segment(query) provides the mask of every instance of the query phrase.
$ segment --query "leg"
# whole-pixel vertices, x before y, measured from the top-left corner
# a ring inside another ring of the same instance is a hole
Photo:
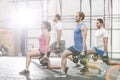
[[[104,62],[108,65],[120,65],[120,62],[115,61],[111,61],[109,58],[107,62]]]
[[[88,62],[85,66],[89,68],[100,70],[101,68],[95,64],[91,63]]]
[[[106,70],[103,69],[96,65],[92,63],[87,63],[85,66],[89,68],[95,69],[99,70],[100,75],[103,76],[106,71]],[[96,48],[95,50],[91,48],[91,49],[88,50],[88,54],[96,54],[96,50],[97,52]],[[99,50],[98,53],[99,55]]]
[[[73,61],[72,55],[71,55],[67,57],[69,60]]]
[[[91,48],[87,50],[87,53],[90,54],[96,54],[95,50]]]
[[[39,56],[40,54],[41,53],[37,50],[33,50],[33,51],[28,52],[26,59],[26,65],[25,70],[24,70],[18,73],[21,75],[29,75],[30,74],[29,71],[29,66],[31,61],[31,57],[35,56]]]
[[[69,56],[75,53],[79,54],[81,52],[76,51],[73,46],[70,47],[62,53],[61,58],[61,73],[60,73],[54,76],[57,77],[66,77],[67,76],[66,72],[67,74],[67,70],[66,67],[67,69],[66,65],[68,56]]]
[[[103,76],[105,74],[106,70],[105,70],[102,68],[101,68],[95,64],[91,63],[87,63],[86,66],[89,68],[95,69],[99,70],[99,75],[97,76]]]
[[[62,53],[61,58],[62,56],[61,65],[61,71],[64,72],[65,72],[66,65],[67,61],[67,57],[73,54],[72,53],[72,52],[68,50],[66,50]]]
[[[50,69],[61,69],[61,66],[56,65],[52,64],[51,65],[50,59],[49,59],[47,68]],[[65,73],[67,73],[68,69],[68,67],[65,68]]]
[[[73,60],[72,55],[68,56],[67,58],[73,62]],[[80,67],[81,65],[77,63],[74,63],[77,65],[74,67]]]
[[[67,74],[68,67],[66,67],[67,59],[68,56],[72,55],[72,52],[70,50],[66,50],[62,53],[61,58],[62,56],[61,65],[61,72],[60,73],[55,75],[55,77],[67,77],[66,72]]]
[[[38,50],[34,50],[30,52],[28,52],[26,59],[26,68],[24,69],[29,70],[29,66],[31,61],[31,57],[35,57],[40,55],[40,52]]]
[[[95,65],[91,63],[87,62],[86,64],[83,64],[84,68],[80,70],[82,71],[79,72],[86,72],[87,71],[88,72],[89,71],[88,68],[92,68],[92,67],[96,69],[99,69],[98,66]],[[87,54],[89,55],[92,54],[96,54],[96,52],[91,48],[87,50]],[[89,62],[89,59],[88,60]]]
[[[87,63],[85,66],[89,68],[97,69],[100,70],[100,67],[92,63]],[[87,53],[88,51],[88,54],[96,54],[95,50],[93,48],[89,48],[91,49],[88,49]]]
[[[56,66],[58,65],[51,64],[50,60],[49,58],[48,65],[47,67],[50,69],[61,69],[61,66]]]

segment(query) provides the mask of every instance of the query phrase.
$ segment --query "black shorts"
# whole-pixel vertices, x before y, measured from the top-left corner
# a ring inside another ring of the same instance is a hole
[[[50,50],[48,53],[47,51],[47,57],[49,57],[51,52]],[[42,53],[40,52],[41,57],[42,57],[46,54],[44,53]],[[39,51],[40,51],[40,50],[39,49]]]
[[[73,56],[80,55],[81,52],[80,52],[76,50],[75,50],[73,46],[72,46],[67,49],[67,50],[71,51]],[[85,54],[87,54],[87,51],[85,51]]]
[[[47,52],[47,57],[49,57],[51,52]],[[44,53],[39,53],[43,56],[46,54]]]

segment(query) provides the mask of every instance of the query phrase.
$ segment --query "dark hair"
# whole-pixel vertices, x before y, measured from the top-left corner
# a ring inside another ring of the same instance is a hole
[[[51,24],[47,21],[42,21],[43,24],[47,26],[45,27],[49,30],[47,31],[51,31]]]
[[[82,20],[84,20],[85,16],[86,15],[82,12],[77,12],[79,13],[79,17],[82,17],[81,21]]]
[[[103,24],[103,19],[99,18],[96,20]]]
[[[55,17],[59,20],[61,20],[61,16],[58,14],[56,14]]]

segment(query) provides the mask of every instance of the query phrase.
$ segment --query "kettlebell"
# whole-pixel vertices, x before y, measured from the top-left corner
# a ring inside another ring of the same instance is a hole
[[[78,56],[77,55],[75,56],[71,56],[73,57],[73,61],[74,63],[78,63]]]
[[[92,57],[93,60],[96,61],[98,60],[98,55],[96,54],[95,53]]]
[[[108,59],[107,56],[103,56],[102,58],[103,62],[107,62]]]
[[[40,64],[42,64],[44,66],[48,66],[48,60],[50,60],[46,57],[41,59],[39,57]]]
[[[85,58],[81,58],[80,63],[84,65],[88,62],[88,59],[84,57]]]
[[[56,48],[55,51],[55,53],[60,53],[60,48]]]

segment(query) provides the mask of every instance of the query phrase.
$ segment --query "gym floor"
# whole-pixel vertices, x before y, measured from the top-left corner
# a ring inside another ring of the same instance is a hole
[[[55,78],[54,75],[58,73],[59,71],[60,73],[60,70],[54,69],[55,70],[50,70],[45,67],[44,67],[39,64],[39,60],[37,59],[32,59],[32,61],[30,65],[30,75],[28,76],[19,75],[19,72],[25,68],[25,62],[26,58],[24,57],[0,57],[0,80],[105,80],[105,76],[101,77],[97,77],[96,75],[98,72],[98,71],[93,69],[89,69],[89,72],[85,73],[84,74],[80,72],[80,69],[83,67],[79,68],[74,68],[75,64],[68,60],[67,66],[69,67],[68,73],[68,77],[64,78]],[[108,75],[111,79],[109,80],[119,80],[120,78],[120,72],[119,70],[120,68],[116,68]],[[107,70],[111,68],[111,66],[108,66],[101,61],[100,60],[96,62],[94,62],[95,64],[100,66]],[[50,58],[51,62],[57,65],[60,65],[60,58]],[[93,62],[91,59],[90,62]]]

